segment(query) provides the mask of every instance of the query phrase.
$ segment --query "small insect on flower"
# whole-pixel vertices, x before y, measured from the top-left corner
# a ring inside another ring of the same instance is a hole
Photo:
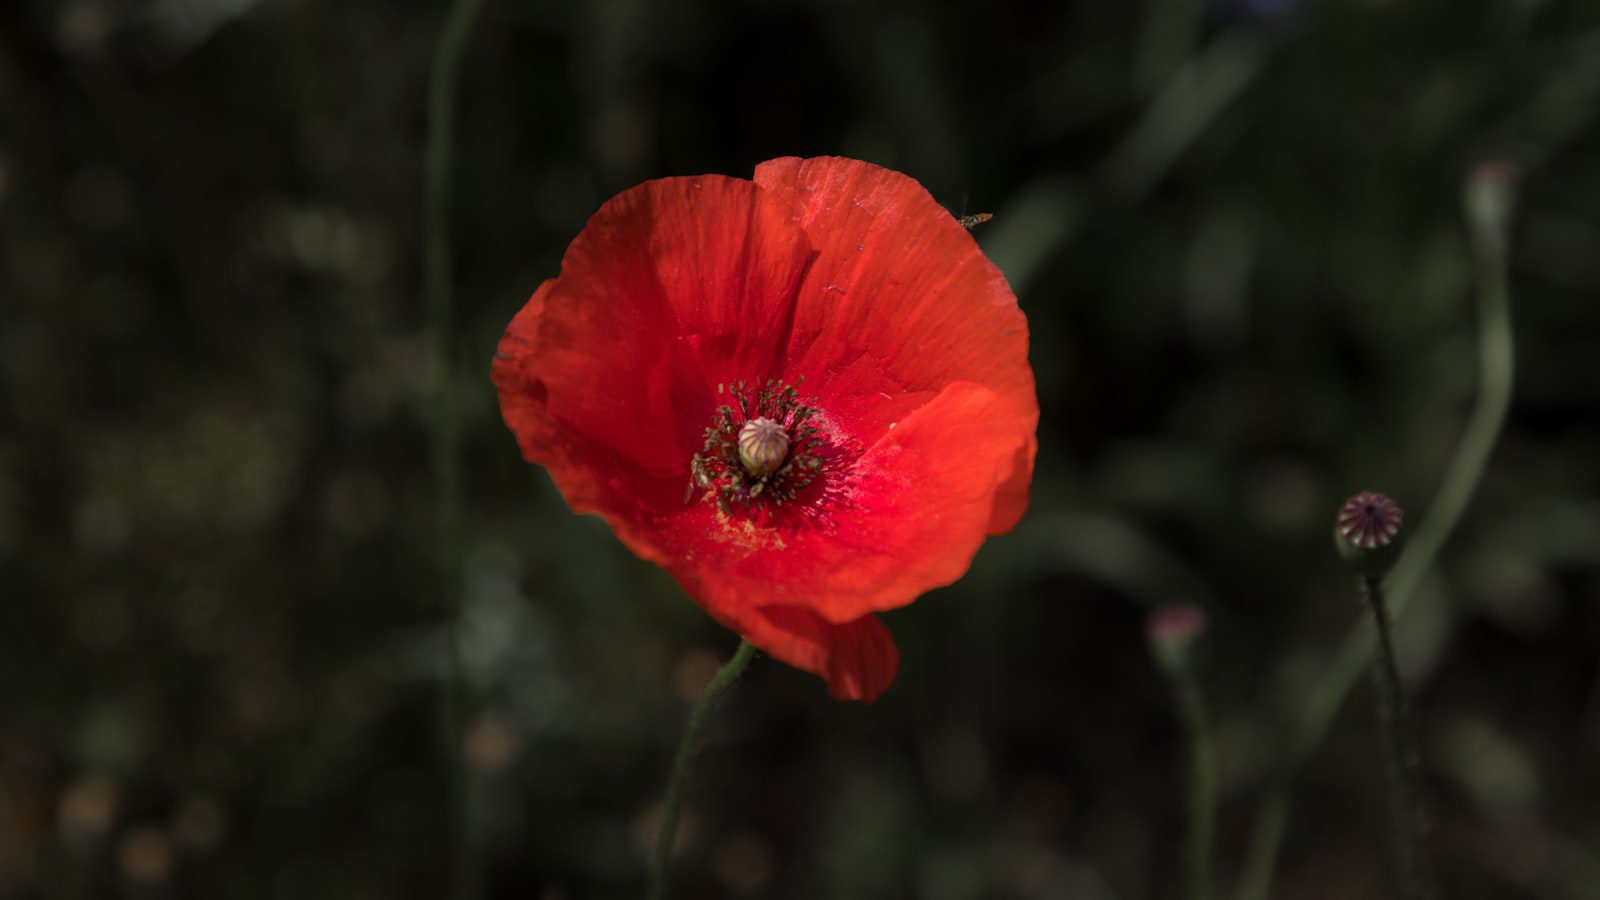
[[[873,700],[890,684],[899,653],[878,615],[961,577],[987,536],[1011,529],[1026,510],[1038,414],[1025,320],[1008,285],[959,222],[910,177],[854,160],[784,158],[760,164],[752,180],[710,175],[648,181],[607,201],[567,249],[559,276],[540,285],[502,337],[492,368],[503,416],[528,461],[545,466],[574,512],[599,514],[633,552],[669,571],[690,597],[718,621],[783,662],[823,676],[835,698]]]

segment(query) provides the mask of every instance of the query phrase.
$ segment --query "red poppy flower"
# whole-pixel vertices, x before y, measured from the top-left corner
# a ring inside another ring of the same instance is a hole
[[[574,512],[599,514],[634,553],[665,568],[709,615],[783,662],[825,677],[834,698],[874,700],[898,668],[898,650],[876,614],[960,578],[986,536],[1011,529],[1026,509],[1038,413],[1023,316],[1005,280],[962,227],[913,179],[866,163],[841,158],[783,158],[761,164],[753,181],[714,175],[648,181],[606,202],[567,249],[559,276],[542,284],[510,324],[492,366],[503,415],[528,460],[545,466]]]

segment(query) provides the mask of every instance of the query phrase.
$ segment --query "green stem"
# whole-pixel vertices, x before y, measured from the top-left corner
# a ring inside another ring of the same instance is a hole
[[[672,772],[667,785],[660,828],[650,864],[648,896],[651,900],[662,900],[666,897],[669,865],[684,795],[689,778],[692,761],[700,742],[700,736],[716,704],[741,674],[755,654],[757,648],[747,640],[743,640],[735,654],[710,681],[693,707],[686,729],[675,754]]]
[[[460,469],[459,428],[454,407],[455,342],[449,217],[458,72],[463,51],[480,6],[480,0],[455,0],[449,9],[433,57],[427,96],[428,117],[424,163],[423,258],[424,295],[433,347],[433,394],[429,419],[430,455],[436,506],[435,558],[446,647],[446,671],[441,704],[446,740],[452,802],[453,867],[451,897],[467,900],[477,895],[471,808],[471,787],[462,758],[462,666],[456,626],[459,616],[457,593],[459,549]]]
[[[1189,755],[1185,862],[1189,900],[1209,900],[1211,893],[1211,863],[1217,799],[1217,765],[1214,738],[1201,691],[1193,674],[1185,669],[1173,676],[1173,689],[1185,728]]]
[[[1289,807],[1289,798],[1286,775],[1275,780],[1256,816],[1236,896],[1237,900],[1261,900],[1266,897],[1287,822]]]
[[[1425,518],[1388,579],[1388,596],[1393,616],[1402,613],[1472,499],[1499,436],[1510,405],[1514,376],[1514,349],[1507,261],[1507,225],[1512,193],[1506,180],[1481,172],[1469,182],[1467,210],[1478,265],[1479,367],[1480,389],[1472,414]],[[1373,652],[1373,634],[1358,626],[1347,638],[1332,663],[1312,689],[1291,737],[1286,768],[1270,789],[1257,816],[1237,896],[1238,900],[1262,900],[1269,890],[1288,815],[1290,778],[1316,751]]]
[[[1372,619],[1377,640],[1377,651],[1371,660],[1378,718],[1383,735],[1387,771],[1390,782],[1391,814],[1396,861],[1403,888],[1403,896],[1410,900],[1426,900],[1434,895],[1432,876],[1423,845],[1425,818],[1421,797],[1418,758],[1412,738],[1391,635],[1390,619],[1381,580],[1366,577],[1360,581],[1362,601]]]

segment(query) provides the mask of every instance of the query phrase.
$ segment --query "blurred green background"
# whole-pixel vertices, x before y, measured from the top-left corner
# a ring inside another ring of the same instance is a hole
[[[1222,774],[1218,896],[1231,895],[1260,801],[1288,758],[1288,730],[1360,610],[1328,543],[1333,509],[1355,489],[1384,489],[1421,521],[1477,392],[1475,268],[1459,199],[1464,176],[1487,155],[1525,172],[1511,241],[1518,378],[1510,421],[1472,505],[1398,626],[1403,666],[1415,703],[1437,854],[1449,898],[1600,898],[1600,3],[1580,0],[897,2],[486,2],[462,62],[453,230],[465,471],[459,590],[438,590],[427,419],[434,368],[420,281],[424,93],[445,5],[364,0],[13,0],[0,6],[0,897],[437,898],[460,875],[479,897],[563,900],[638,896],[661,789],[689,701],[735,644],[656,570],[626,553],[597,519],[575,519],[500,423],[487,365],[501,330],[601,201],[644,178],[709,171],[742,175],[774,155],[847,154],[908,172],[956,213],[994,212],[977,234],[1028,312],[1043,415],[1033,510],[1016,533],[990,541],[964,581],[885,617],[904,653],[900,678],[876,706],[833,703],[818,679],[760,658],[719,715],[691,793],[676,883],[681,898],[1178,898],[1184,763],[1172,697],[1144,646],[1143,617],[1158,602],[1198,602],[1212,619],[1202,684],[1218,719]],[[1391,898],[1378,737],[1364,681],[1296,778],[1274,898]],[[442,704],[450,606],[460,605],[464,782],[456,782]],[[468,792],[465,828],[452,813],[456,783]]]

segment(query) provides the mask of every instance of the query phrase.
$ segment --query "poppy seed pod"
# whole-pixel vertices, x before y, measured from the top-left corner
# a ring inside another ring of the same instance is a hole
[[[1403,545],[1403,510],[1391,499],[1382,493],[1363,491],[1349,498],[1339,509],[1334,528],[1334,541],[1342,559],[1358,574],[1366,578],[1378,578],[1385,574],[1393,564]]]
[[[776,473],[783,464],[788,454],[789,438],[786,428],[773,420],[763,417],[747,421],[740,430],[738,438],[738,449],[740,462],[750,474],[757,477],[765,477]]]

